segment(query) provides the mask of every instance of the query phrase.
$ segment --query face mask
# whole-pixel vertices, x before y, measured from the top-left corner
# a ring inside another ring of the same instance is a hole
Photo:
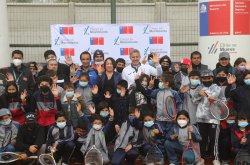
[[[152,127],[154,125],[154,121],[146,121],[148,122],[144,122],[144,126],[150,128],[148,127]]]
[[[239,70],[242,72],[244,72],[246,70],[246,66],[239,66]]]
[[[188,69],[185,67],[181,67],[181,70],[182,72],[187,74],[188,73]]]
[[[124,68],[122,67],[116,67],[116,71],[120,73],[122,73],[122,72]]]
[[[129,121],[132,125],[135,119],[135,116],[129,116]]]
[[[148,84],[147,81],[142,81],[141,84],[144,88],[146,88]]]
[[[38,74],[37,72],[32,72],[32,75],[36,77]]]
[[[6,120],[8,121],[1,121],[0,124],[3,124],[1,125],[6,126],[10,124],[11,123],[11,119]]]
[[[202,82],[205,87],[210,87],[212,85],[213,81],[204,81]]]
[[[162,66],[162,70],[164,71],[168,71],[169,69],[169,67],[167,66]]]
[[[74,91],[66,91],[66,97],[73,97],[74,95]]]
[[[235,122],[235,120],[227,120],[226,122],[229,124],[234,124]]]
[[[31,123],[28,123],[26,124],[28,128],[33,129],[35,128],[36,124],[35,122]]]
[[[93,124],[93,128],[98,131],[99,130],[102,128],[102,125],[98,124]]]
[[[248,126],[248,122],[239,122],[238,125],[240,127],[244,127]]]
[[[103,65],[104,63],[104,61],[98,61],[100,62],[95,62],[96,65]]]
[[[83,87],[86,87],[88,84],[88,82],[79,81],[79,85]]]
[[[22,64],[22,60],[18,59],[13,59],[13,64],[16,66],[20,66]]]
[[[200,84],[200,80],[190,79],[190,82],[192,86],[196,86]]]
[[[45,61],[48,63],[49,61],[53,59],[54,60],[56,60],[56,58],[49,58]]]
[[[13,92],[15,93],[6,93],[6,96],[9,98],[18,98],[18,92]]]
[[[100,116],[105,117],[107,117],[109,114],[109,112],[105,111],[101,111],[100,114]]]
[[[160,90],[161,89],[165,89],[164,88],[163,82],[159,82],[158,86]]]
[[[117,93],[120,94],[121,92],[121,90],[117,89]]]
[[[225,77],[216,77],[216,81],[220,82],[221,83],[226,81],[228,79]]]
[[[45,85],[44,85],[40,87],[41,92],[46,93],[51,89],[47,86]]]
[[[57,122],[57,126],[61,129],[63,129],[66,125],[66,121],[64,122]]]
[[[150,66],[154,66],[154,62],[151,60],[148,61],[148,62]]]
[[[250,79],[244,79],[244,83],[247,85],[250,85]]]
[[[178,125],[181,127],[185,127],[187,125],[188,121],[186,120],[179,119],[181,120],[177,120]]]

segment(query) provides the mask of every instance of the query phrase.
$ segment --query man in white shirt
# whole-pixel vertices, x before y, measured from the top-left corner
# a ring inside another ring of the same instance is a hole
[[[130,86],[134,84],[136,75],[137,76],[139,76],[142,74],[146,74],[149,76],[153,76],[157,77],[161,76],[162,72],[162,69],[160,64],[159,63],[159,59],[157,55],[155,53],[153,56],[151,60],[154,64],[155,67],[153,67],[147,64],[145,65],[139,62],[141,58],[139,50],[135,49],[134,50],[130,52],[130,56],[131,64],[125,67],[122,72],[122,78],[128,82],[128,88],[130,88]]]

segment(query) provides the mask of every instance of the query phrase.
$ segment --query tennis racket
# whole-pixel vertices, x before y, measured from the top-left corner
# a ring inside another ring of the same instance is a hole
[[[101,152],[96,148],[95,143],[95,134],[92,135],[93,144],[92,148],[86,153],[85,158],[85,165],[103,165],[103,158]]]
[[[195,154],[196,156],[195,151],[197,154],[200,158],[201,159],[200,153],[196,146],[193,143],[192,139],[192,135],[190,131],[188,133],[188,137],[189,141],[184,150],[182,156],[182,163],[181,163],[182,165],[187,164],[194,164],[196,160],[195,156]]]
[[[153,145],[155,146],[152,146],[150,150],[148,152],[145,158],[146,162],[146,165],[163,165],[164,163],[164,157],[161,151],[157,146],[158,145]]]
[[[58,144],[57,141],[53,146],[51,150],[51,153],[47,154],[41,154],[39,157],[39,162],[43,165],[56,165],[56,162],[53,155],[54,153],[55,151],[56,153],[56,148]]]
[[[211,114],[215,119],[220,120],[225,120],[229,115],[229,109],[225,102],[221,100],[217,99],[214,99],[213,101],[209,103],[209,109]],[[209,96],[206,92],[206,96],[208,97]]]
[[[166,111],[168,116],[173,120],[176,118],[177,113],[176,106],[176,102],[175,100],[172,96],[168,96],[166,99]]]
[[[0,154],[0,163],[6,164],[9,163],[14,162],[18,160],[21,160],[22,159],[20,155],[21,155],[20,153],[8,152],[3,152],[1,153]],[[37,159],[37,156],[31,156],[29,157],[27,158],[29,159]]]
[[[247,149],[245,149],[244,145],[237,154],[235,158],[235,165],[246,165],[250,164],[250,154]],[[246,138],[246,134],[247,133],[243,132],[243,138]]]

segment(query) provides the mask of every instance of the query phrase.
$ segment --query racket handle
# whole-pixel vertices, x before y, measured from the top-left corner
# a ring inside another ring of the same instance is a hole
[[[246,132],[244,130],[243,134],[243,138],[246,138]]]
[[[190,131],[188,131],[188,139],[191,140],[192,140],[192,132]]]

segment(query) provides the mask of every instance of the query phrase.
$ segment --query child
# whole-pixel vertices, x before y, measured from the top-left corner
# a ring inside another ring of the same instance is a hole
[[[194,125],[190,124],[190,120],[189,115],[187,111],[181,110],[183,111],[178,112],[176,119],[176,123],[167,134],[167,139],[165,143],[165,146],[167,153],[170,165],[174,165],[177,164],[178,160],[177,159],[177,155],[178,153],[182,155],[182,153],[187,145],[189,140],[188,137],[189,132],[191,132],[193,144],[197,147],[193,148],[195,152],[195,162],[197,163],[200,161],[205,161],[199,159],[199,142],[201,141],[201,137],[198,130]],[[184,162],[188,162],[191,161],[187,158],[189,157],[184,157]]]
[[[25,118],[25,113],[29,110],[26,99],[27,99],[27,95],[28,95],[26,90],[20,94],[19,94],[17,86],[15,82],[8,82],[6,85],[5,89],[5,93],[1,96],[2,100],[3,107],[8,108],[10,111],[12,115],[12,120],[17,122],[20,124],[24,124]]]
[[[143,138],[141,130],[142,126],[139,121],[140,113],[137,108],[131,108],[129,111],[129,116],[127,120],[122,125],[115,143],[114,153],[112,157],[111,164],[114,165],[120,165],[125,159],[126,158],[128,165],[132,165],[136,162],[135,161],[139,154],[138,149],[138,148],[142,146],[143,142]]]
[[[190,84],[187,86],[182,86],[180,90],[181,95],[183,98],[183,110],[185,110],[189,113],[190,119],[190,123],[192,124],[196,124],[196,119],[197,103],[196,105],[193,101],[193,96],[196,89],[200,84],[200,72],[198,71],[191,71],[189,74],[189,78]]]
[[[52,79],[46,76],[40,76],[37,82],[39,90],[38,90],[32,95],[30,103],[30,111],[35,111],[37,115],[37,122],[41,125],[45,127],[45,135],[47,135],[48,130],[51,125],[55,123],[55,114],[59,111],[57,110],[61,110],[61,103],[59,99],[59,94],[58,89],[56,85],[52,86]]]
[[[62,109],[64,112],[68,120],[69,121],[70,121],[74,129],[75,128],[79,125],[79,123],[80,117],[84,115],[83,114],[82,110],[84,107],[84,105],[82,97],[80,93],[75,93],[74,90],[74,85],[70,83],[64,86],[65,94],[65,95],[62,102]]]
[[[86,144],[82,146],[81,151],[83,154],[84,155],[90,150],[93,144],[93,137],[94,135],[96,149],[97,148],[100,151],[103,157],[103,160],[104,164],[108,164],[109,162],[108,151],[107,149],[105,137],[111,127],[113,122],[113,118],[114,114],[110,112],[110,116],[109,121],[105,126],[100,116],[96,115],[92,117],[92,127],[87,135]]]
[[[1,134],[0,139],[0,153],[3,152],[14,152],[15,150],[16,138],[18,133],[19,125],[17,122],[12,121],[12,118],[11,113],[8,109],[4,108],[0,109],[0,130]]]
[[[76,92],[81,94],[83,97],[84,104],[86,107],[87,108],[83,109],[83,113],[87,116],[90,116],[91,115],[91,111],[89,109],[90,106],[94,105],[94,102],[92,101],[93,97],[92,90],[90,87],[89,82],[89,74],[86,72],[82,72],[79,77],[79,86],[77,87]]]
[[[74,151],[75,147],[75,145],[73,141],[74,139],[74,135],[73,128],[71,124],[67,122],[66,117],[63,112],[60,112],[55,115],[55,120],[56,122],[49,128],[49,132],[48,133],[46,147],[48,150],[52,150],[55,149],[56,151],[53,155],[57,163],[62,157],[62,165],[66,165],[70,163],[69,162],[70,158]]]
[[[231,136],[232,152],[234,155],[238,155],[237,154],[242,147],[248,151],[246,152],[250,152],[250,140],[249,142],[250,136],[250,128],[249,121],[246,116],[245,114],[239,114],[237,117],[236,123],[231,132]]]
[[[169,96],[173,97],[176,103],[176,107],[177,113],[181,110],[182,105],[182,101],[177,91],[176,91],[171,88],[173,85],[173,76],[166,74],[162,74],[159,84],[159,89],[153,91],[151,95],[151,97],[156,98],[157,102],[157,107],[156,120],[161,126],[163,130],[163,132],[167,132],[170,128],[172,124],[172,119],[167,115],[166,108],[166,98]]]
[[[217,84],[213,84],[214,79],[213,72],[210,70],[204,70],[201,74],[201,79],[202,83],[195,91],[193,101],[198,104],[196,116],[197,118],[197,122],[200,133],[202,137],[202,140],[200,144],[201,148],[201,154],[203,158],[207,158],[208,156],[212,156],[214,165],[218,165],[220,164],[218,156],[218,141],[220,125],[219,126],[220,121],[214,118],[211,114],[209,107],[212,102],[217,99],[226,102],[226,99],[222,90]],[[208,152],[206,154],[206,152],[207,147],[208,148]],[[209,138],[209,142],[208,144],[208,140]]]

